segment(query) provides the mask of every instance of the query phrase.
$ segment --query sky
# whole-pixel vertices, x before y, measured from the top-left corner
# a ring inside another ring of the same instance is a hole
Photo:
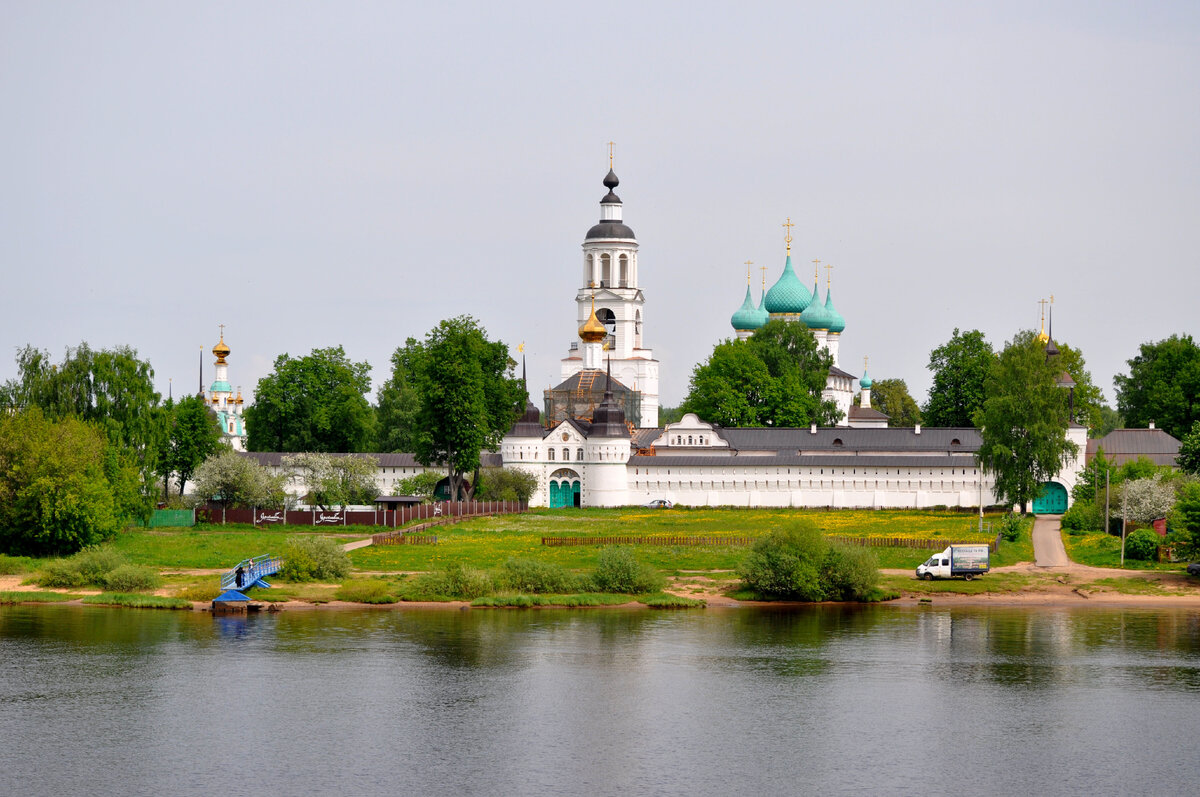
[[[30,344],[60,359],[69,345],[130,346],[151,363],[161,393],[195,391],[202,346],[206,384],[212,380],[212,348],[224,323],[231,381],[249,396],[277,356],[342,345],[351,359],[370,363],[376,387],[389,376],[392,351],[449,317],[471,314],[495,340],[526,345],[531,389],[559,382],[559,361],[576,338],[574,296],[581,282],[583,234],[597,221],[612,140],[625,220],[637,234],[647,342],[660,362],[662,404],[681,403],[693,368],[732,332],[728,319],[744,299],[747,259],[777,280],[784,261],[784,221],[791,218],[796,270],[810,283],[813,258],[832,265],[833,298],[847,325],[841,343],[842,368],[859,375],[866,355],[873,379],[902,378],[922,404],[930,384],[929,353],[957,329],[981,329],[996,347],[1039,322],[1039,300],[1054,296],[1054,337],[1082,350],[1095,383],[1114,401],[1112,381],[1143,343],[1200,330],[1200,4],[1193,2],[904,2],[671,3],[73,2],[11,0],[0,7],[0,260],[0,381],[16,376],[15,351]]]

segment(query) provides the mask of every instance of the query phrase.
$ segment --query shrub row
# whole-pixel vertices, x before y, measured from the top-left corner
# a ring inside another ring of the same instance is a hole
[[[135,592],[152,590],[161,586],[161,579],[152,568],[129,564],[122,554],[115,551],[95,548],[88,548],[68,558],[53,560],[45,564],[36,579],[38,584],[44,587],[72,588],[90,586],[117,592]]]

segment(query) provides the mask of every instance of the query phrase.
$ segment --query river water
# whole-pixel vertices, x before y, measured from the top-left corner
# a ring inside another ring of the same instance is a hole
[[[1200,612],[1185,610],[884,606],[682,611],[439,610],[301,611],[232,619],[200,613],[52,606],[0,607],[0,795],[479,794],[493,795],[1058,794],[1106,795],[1195,793],[1200,786]]]

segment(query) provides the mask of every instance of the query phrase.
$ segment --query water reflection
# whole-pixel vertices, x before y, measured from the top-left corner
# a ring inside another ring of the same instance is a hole
[[[950,792],[1080,791],[1086,783],[1114,793],[1153,793],[1136,771],[1120,765],[1130,740],[1155,751],[1157,768],[1195,776],[1198,767],[1178,736],[1196,724],[1190,701],[1200,689],[1200,613],[1188,611],[859,606],[653,613],[653,611],[313,611],[237,617],[76,607],[0,607],[0,793],[86,794],[111,792],[193,794],[230,791],[230,770],[255,771],[275,792],[430,794],[814,793]],[[973,780],[931,784],[915,779],[918,772],[943,766],[948,755],[975,774]]]

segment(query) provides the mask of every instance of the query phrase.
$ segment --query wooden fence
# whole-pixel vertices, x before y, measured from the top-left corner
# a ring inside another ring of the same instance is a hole
[[[355,510],[325,510],[317,509],[291,510],[248,508],[225,509],[219,505],[211,504],[197,511],[197,521],[213,523],[244,523],[259,526],[278,525],[340,526],[363,525],[396,528],[416,520],[434,520],[520,513],[528,510],[527,502],[505,501],[461,501],[414,505],[395,510],[381,509]]]
[[[964,544],[968,545],[985,543],[956,543],[949,540],[941,539],[894,537],[857,537],[831,536],[826,539],[845,544],[849,546],[868,547],[892,547],[937,550],[941,550],[952,545]],[[996,538],[987,543],[990,552],[995,552],[1002,538],[998,533]]]

